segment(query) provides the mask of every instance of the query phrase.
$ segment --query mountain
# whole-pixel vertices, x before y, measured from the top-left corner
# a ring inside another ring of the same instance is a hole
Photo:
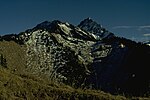
[[[37,25],[33,28],[25,31],[18,34],[13,34],[5,35],[0,37],[1,43],[6,42],[6,44],[11,43],[12,45],[2,46],[1,51],[0,49],[1,58],[0,60],[1,66],[14,72],[20,73],[22,70],[28,73],[42,77],[47,78],[47,79],[56,83],[63,83],[70,86],[76,88],[101,90],[115,94],[117,93],[129,95],[140,96],[149,95],[150,87],[150,75],[148,70],[149,66],[150,51],[150,47],[144,44],[135,42],[127,39],[118,37],[113,34],[96,22],[89,18],[82,20],[79,25],[75,26],[66,22],[62,22],[57,20],[51,21],[46,21]],[[18,49],[10,50],[13,45],[17,45]],[[19,52],[13,56],[14,52]],[[16,43],[18,44],[12,43],[12,41]]]

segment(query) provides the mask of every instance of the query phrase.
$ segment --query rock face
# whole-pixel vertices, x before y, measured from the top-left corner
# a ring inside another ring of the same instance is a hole
[[[65,22],[61,22],[57,20],[50,22],[46,21],[38,25],[32,29],[30,29],[17,35],[10,35],[2,36],[0,39],[10,41],[12,40],[16,42],[21,45],[25,45],[27,47],[26,54],[26,69],[30,72],[39,75],[43,75],[47,76],[51,80],[58,82],[62,82],[77,88],[85,88],[100,89],[114,93],[117,92],[130,93],[137,95],[149,91],[149,82],[150,80],[148,76],[149,74],[147,70],[149,65],[148,60],[150,57],[150,48],[143,44],[139,44],[127,39],[117,37],[112,33],[108,31],[99,24],[89,18],[87,18],[81,22],[78,26],[74,26],[71,24]],[[141,91],[137,93],[137,87],[141,89]],[[140,78],[142,77],[146,77],[146,79]],[[137,86],[134,85],[139,83],[139,85]],[[146,58],[140,58],[140,56],[144,57]],[[133,60],[139,61],[137,62]]]
[[[20,34],[19,38],[24,41],[24,43],[27,47],[27,69],[31,70],[33,73],[40,74],[45,74],[52,80],[54,80],[60,82],[64,82],[67,84],[77,87],[81,86],[84,83],[90,72],[88,66],[92,63],[93,59],[93,57],[91,57],[91,47],[95,42],[93,41],[96,41],[94,35],[90,34],[92,33],[87,33],[83,31],[79,28],[74,26],[67,23],[63,23],[59,21],[54,21],[52,22],[45,22],[38,25],[34,28],[32,30],[28,30],[24,33]]]

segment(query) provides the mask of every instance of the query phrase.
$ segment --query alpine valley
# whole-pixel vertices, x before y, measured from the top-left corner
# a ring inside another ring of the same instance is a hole
[[[88,100],[94,99],[107,100],[116,99],[120,100],[133,99],[150,99],[150,74],[149,70],[150,64],[150,46],[143,43],[138,43],[128,39],[122,37],[118,37],[114,35],[114,33],[110,32],[95,21],[89,18],[87,18],[80,22],[80,24],[76,26],[66,22],[62,22],[58,20],[50,21],[46,21],[39,24],[33,28],[25,31],[18,34],[9,34],[1,36],[0,37],[0,99],[40,99],[38,100],[45,99],[69,99],[73,100],[75,99]]]

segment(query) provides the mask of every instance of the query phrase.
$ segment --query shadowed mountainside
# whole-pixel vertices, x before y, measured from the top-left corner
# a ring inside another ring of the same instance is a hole
[[[61,22],[57,20],[50,22],[46,21],[38,25],[32,29],[29,29],[17,35],[13,34],[2,36],[0,38],[1,41],[0,44],[1,45],[0,50],[1,59],[0,60],[2,68],[8,69],[12,73],[18,73],[26,72],[39,77],[45,78],[50,81],[57,83],[65,84],[71,86],[75,88],[90,89],[94,89],[101,90],[115,94],[122,94],[134,96],[149,96],[150,84],[149,71],[148,73],[150,54],[150,47],[144,44],[135,42],[124,38],[117,37],[113,34],[91,19],[88,18],[84,20],[77,26],[65,22]]]

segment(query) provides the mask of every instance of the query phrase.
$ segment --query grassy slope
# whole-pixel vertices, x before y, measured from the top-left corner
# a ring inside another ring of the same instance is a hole
[[[53,83],[51,83],[40,78],[35,76],[22,74],[19,75],[12,73],[5,69],[1,68],[0,69],[0,99],[37,99],[41,100],[41,99],[45,100],[46,99],[91,99],[89,100],[93,99],[108,100],[108,99],[113,100],[111,99],[120,100],[124,100],[125,98],[126,97],[117,96],[113,96],[107,93],[101,92],[100,91],[88,90],[74,89],[68,86],[62,85],[57,85]]]
[[[25,71],[25,47],[23,46],[21,46],[13,42],[9,42],[3,41],[5,42],[0,42],[0,54],[3,54],[7,61],[7,68],[3,68],[3,66],[0,66],[0,100],[9,99],[19,99],[17,100],[26,99],[32,100],[35,99],[43,100],[50,99],[71,99],[71,100],[75,99],[79,100],[78,99],[90,100],[92,99],[101,100],[125,100],[128,98],[121,96],[115,96],[108,93],[105,93],[101,91],[91,90],[87,90],[75,89],[71,87],[64,85],[59,85],[55,83],[53,83],[47,80],[34,75],[32,75]],[[140,98],[143,99],[145,98]]]
[[[0,42],[0,54],[3,54],[4,58],[6,58],[7,62],[7,68],[12,71],[16,71],[20,72],[21,69],[21,72],[24,68],[25,70],[26,57],[25,59],[26,50],[25,46],[21,46],[12,41],[2,41],[4,42]]]

